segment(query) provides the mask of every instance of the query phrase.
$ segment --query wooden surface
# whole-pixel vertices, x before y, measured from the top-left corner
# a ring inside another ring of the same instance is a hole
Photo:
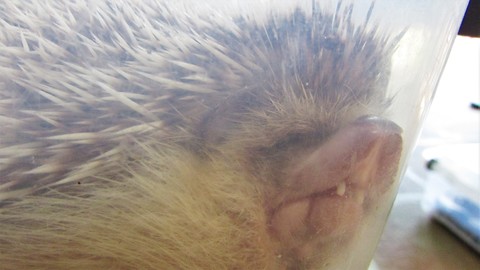
[[[414,180],[410,179],[409,172],[402,183],[402,189],[397,198],[375,257],[375,261],[379,269],[404,270],[430,270],[439,269],[480,270],[480,254],[477,253],[440,224],[431,218],[421,207],[421,200],[423,197],[422,187],[417,184]]]
[[[427,180],[432,181],[432,174],[424,168],[425,161],[422,154],[424,150],[434,146],[445,145],[456,143],[465,143],[480,142],[480,111],[471,109],[470,102],[480,102],[480,39],[476,38],[457,37],[452,51],[438,88],[437,93],[416,148],[411,157],[407,171],[402,181],[396,200],[374,259],[375,266],[371,269],[390,270],[451,270],[480,270],[480,255],[468,246],[448,230],[432,219],[430,215],[422,209],[421,204],[427,185]]]

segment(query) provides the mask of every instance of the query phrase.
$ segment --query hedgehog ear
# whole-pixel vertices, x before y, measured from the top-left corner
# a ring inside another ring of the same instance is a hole
[[[397,172],[402,149],[402,129],[392,122],[378,117],[362,117],[338,131],[313,151],[298,161],[289,173],[285,183],[286,187],[275,203],[281,204],[286,201],[291,201],[311,195],[326,192],[330,192],[344,195],[346,188],[358,188],[363,190],[366,197],[377,197],[388,189],[392,183]]]

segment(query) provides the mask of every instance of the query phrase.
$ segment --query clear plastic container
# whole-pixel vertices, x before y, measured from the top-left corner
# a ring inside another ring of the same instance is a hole
[[[405,161],[413,146],[468,1],[382,1],[218,1],[5,1],[0,4],[0,263],[4,269],[367,269],[394,199]]]

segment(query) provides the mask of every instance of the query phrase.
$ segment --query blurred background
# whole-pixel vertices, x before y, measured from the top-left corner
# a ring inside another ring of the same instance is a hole
[[[410,270],[449,269],[476,270],[480,269],[480,178],[479,174],[480,134],[480,111],[478,107],[480,103],[480,0],[471,0],[464,19],[438,86],[436,94],[415,149],[412,154],[396,200],[376,254],[371,269],[387,270]]]

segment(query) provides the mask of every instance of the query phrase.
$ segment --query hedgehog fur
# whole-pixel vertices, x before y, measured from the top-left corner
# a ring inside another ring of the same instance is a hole
[[[0,2],[0,269],[330,269],[337,256],[339,262],[349,255],[337,255],[351,237],[350,228],[357,220],[354,213],[336,214],[335,228],[326,230],[324,239],[313,244],[318,252],[302,255],[298,242],[272,234],[272,221],[282,214],[272,214],[283,198],[269,195],[279,192],[295,161],[330,139],[338,130],[345,130],[362,115],[384,116],[390,101],[385,92],[388,83],[390,59],[400,35],[393,38],[382,36],[367,18],[363,26],[352,22],[353,5],[339,4],[333,11],[325,12],[318,8],[289,7],[285,12],[266,11],[260,19],[241,11],[234,15],[196,12],[187,2],[149,1],[76,1],[20,0]],[[393,164],[385,183],[382,192],[391,186],[397,167]],[[334,210],[349,209],[349,204],[342,204]]]

